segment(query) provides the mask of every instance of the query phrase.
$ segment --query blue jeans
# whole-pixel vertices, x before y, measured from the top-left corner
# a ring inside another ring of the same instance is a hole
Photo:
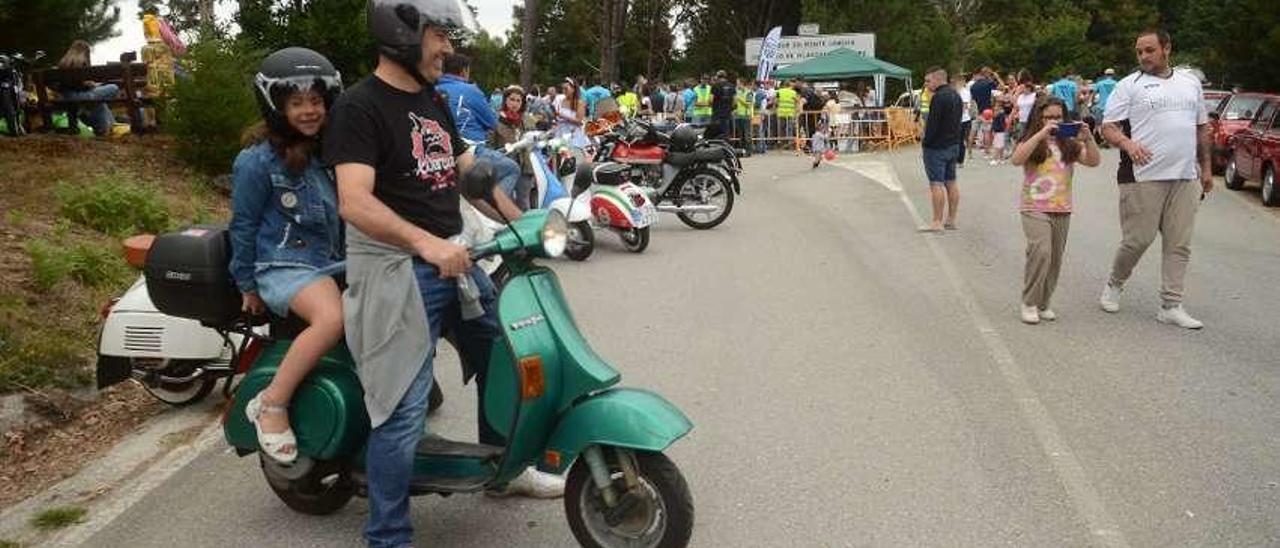
[[[115,98],[119,92],[118,86],[114,84],[101,84],[90,90],[81,92],[66,92],[62,94],[64,98],[71,100],[107,100]],[[114,123],[114,118],[108,105],[103,102],[93,106],[90,115],[91,125],[96,135],[107,135]],[[76,120],[69,120],[71,127],[75,128]]]
[[[516,192],[517,186],[520,175],[520,167],[518,163],[499,150],[491,148],[485,145],[475,145],[475,154],[477,159],[488,159],[494,167],[499,186],[519,205],[522,201]],[[527,203],[527,195],[523,201]],[[525,205],[521,207],[528,209]]]
[[[433,362],[435,346],[442,334],[451,339],[465,361],[476,374],[479,402],[480,442],[492,445],[504,445],[505,441],[486,422],[483,412],[485,370],[493,341],[501,334],[496,315],[495,289],[488,277],[478,266],[469,272],[480,288],[485,315],[469,321],[462,320],[456,279],[440,279],[434,266],[415,259],[414,273],[425,306],[432,348],[414,380],[389,418],[370,433],[366,451],[366,470],[368,485],[369,515],[363,534],[370,548],[397,547],[412,544],[412,522],[410,514],[409,493],[416,448],[424,433],[429,394],[433,380]]]

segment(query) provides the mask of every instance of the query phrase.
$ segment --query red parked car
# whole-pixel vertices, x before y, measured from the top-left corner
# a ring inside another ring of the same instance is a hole
[[[1217,112],[1220,107],[1224,106],[1227,99],[1232,95],[1232,91],[1212,89],[1203,89],[1203,97],[1207,112],[1212,113]]]
[[[1274,94],[1247,92],[1231,95],[1216,113],[1211,114],[1210,124],[1213,132],[1212,157],[1212,165],[1215,173],[1222,173],[1226,166],[1231,152],[1229,144],[1232,136],[1249,126],[1262,103],[1269,98],[1276,98],[1280,97]]]
[[[1263,203],[1268,206],[1280,206],[1280,189],[1276,188],[1276,173],[1280,166],[1280,115],[1276,115],[1280,108],[1280,97],[1271,97],[1261,103],[1249,126],[1232,137],[1230,143],[1232,152],[1227,163],[1225,174],[1226,186],[1234,190],[1242,188],[1247,181],[1259,181],[1262,187],[1261,194]]]

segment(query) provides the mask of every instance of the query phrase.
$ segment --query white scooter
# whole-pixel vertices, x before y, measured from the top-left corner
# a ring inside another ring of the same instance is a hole
[[[571,259],[581,261],[589,257],[594,247],[594,229],[606,229],[618,234],[626,250],[636,253],[644,252],[649,242],[649,227],[657,220],[657,210],[644,190],[625,181],[625,167],[608,161],[594,166],[589,165],[589,157],[581,154],[563,154],[567,150],[573,152],[566,143],[543,132],[530,131],[519,140],[504,147],[508,155],[524,154],[533,168],[534,174],[533,196],[529,202],[537,207],[555,209],[565,216],[570,225],[565,255]],[[546,154],[552,154],[560,162],[559,169],[553,169]]]
[[[548,160],[547,152],[559,153],[555,150],[561,142],[549,133],[538,131],[527,131],[517,141],[504,146],[504,152],[518,163],[525,158],[532,171],[533,183],[529,202],[532,209],[553,209],[564,215],[569,224],[569,230],[565,256],[576,261],[583,261],[591,255],[594,245],[594,238],[591,225],[590,195],[571,196],[569,190],[572,186],[573,173],[560,174],[553,170]]]

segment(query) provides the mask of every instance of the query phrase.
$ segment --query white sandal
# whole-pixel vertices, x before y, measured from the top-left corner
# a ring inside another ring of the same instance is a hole
[[[261,403],[262,392],[260,392],[246,404],[245,413],[249,421],[253,424],[260,447],[262,452],[277,462],[284,464],[292,464],[297,458],[297,443],[296,438],[291,428],[279,433],[268,433],[263,431],[258,421],[259,415],[263,413],[279,413],[287,415],[288,411],[286,406],[266,404]],[[292,448],[286,453],[285,448]]]

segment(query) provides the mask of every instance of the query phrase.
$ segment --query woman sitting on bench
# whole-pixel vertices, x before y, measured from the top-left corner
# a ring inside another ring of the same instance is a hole
[[[74,101],[103,101],[113,99],[119,94],[119,87],[114,84],[101,84],[91,81],[85,81],[75,84],[68,84],[60,87],[58,91],[62,99]],[[58,63],[58,69],[76,69],[90,67],[90,45],[82,40],[75,40]],[[108,135],[115,121],[108,103],[102,102],[93,105],[90,116],[90,122],[95,134],[100,137]],[[76,127],[75,111],[73,108],[68,116],[71,129]]]

